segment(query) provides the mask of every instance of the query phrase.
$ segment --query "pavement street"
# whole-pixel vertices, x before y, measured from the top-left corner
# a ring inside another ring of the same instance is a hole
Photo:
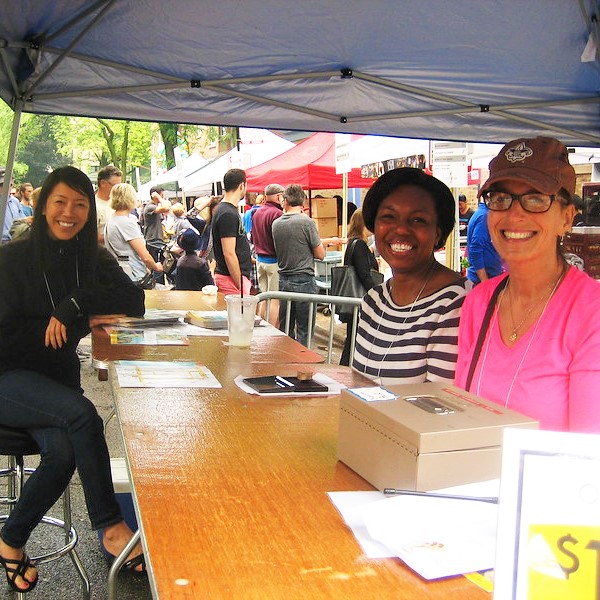
[[[88,573],[91,584],[91,599],[96,600],[106,600],[107,594],[106,583],[110,566],[100,549],[97,533],[91,530],[80,483],[77,474],[71,484],[73,522],[79,537],[77,551]],[[28,600],[75,600],[82,597],[79,579],[68,557],[40,566],[40,580],[35,590],[27,594]],[[113,404],[109,382],[100,382],[89,358],[85,358],[81,363],[82,386],[86,394],[95,404],[101,417],[107,417]],[[126,572],[119,575],[118,600],[147,600],[152,598],[147,578]],[[57,533],[48,526],[39,526],[34,533],[26,549],[31,556],[45,551],[48,539],[58,540]],[[329,317],[325,316],[319,311],[317,315],[317,325],[312,347],[313,350],[326,356],[329,327]],[[111,457],[124,457],[123,446],[117,422],[114,418],[107,426],[106,436]],[[345,325],[336,325],[335,329],[333,362],[338,363],[345,334]],[[14,598],[6,583],[0,583],[0,600]],[[89,336],[81,341],[80,347],[89,351],[91,342]],[[56,517],[61,518],[60,502],[50,513]],[[3,479],[0,485],[0,495],[4,495],[6,488]],[[36,463],[36,457],[27,463],[33,467]],[[6,581],[2,573],[2,581]]]

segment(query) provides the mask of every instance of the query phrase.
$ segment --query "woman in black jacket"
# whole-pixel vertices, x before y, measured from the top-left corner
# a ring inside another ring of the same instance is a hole
[[[20,499],[0,532],[0,563],[5,569],[8,582],[15,591],[30,592],[39,580],[37,570],[27,557],[24,547],[33,529],[67,487],[76,467],[80,476],[92,526],[103,531],[103,543],[109,554],[118,555],[133,534],[124,522],[113,490],[108,450],[103,432],[103,424],[93,404],[83,394],[80,384],[79,360],[76,351],[79,340],[90,332],[90,326],[112,320],[117,315],[141,316],[144,312],[143,291],[135,286],[107,250],[98,246],[94,189],[88,177],[75,167],[63,167],[52,172],[43,185],[35,211],[30,235],[0,247],[0,424],[26,430],[40,447],[40,465],[26,482]],[[141,552],[137,548],[128,568],[143,569]]]
[[[344,258],[344,264],[353,266],[358,278],[365,289],[365,293],[381,281],[374,282],[372,270],[378,271],[378,263],[373,253],[367,244],[369,232],[366,228],[361,209],[357,209],[352,215],[348,228],[348,241]],[[350,355],[352,322],[347,322],[347,332],[340,361],[340,365],[348,366],[350,363]]]

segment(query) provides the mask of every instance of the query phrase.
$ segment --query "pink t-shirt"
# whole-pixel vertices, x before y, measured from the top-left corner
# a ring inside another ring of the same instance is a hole
[[[509,349],[501,338],[496,309],[484,341],[471,385],[471,392],[539,420],[541,429],[551,430],[600,433],[600,283],[572,266],[549,303],[536,328],[535,324]],[[458,358],[455,383],[464,390],[474,348],[489,300],[494,290],[505,274],[478,285],[465,299],[460,319],[458,343]]]

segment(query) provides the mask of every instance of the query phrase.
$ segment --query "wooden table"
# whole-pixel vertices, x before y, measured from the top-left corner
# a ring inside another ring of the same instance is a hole
[[[227,336],[197,337],[190,337],[190,346],[111,345],[109,336],[101,327],[94,329],[92,337],[92,364],[98,371],[98,378],[105,381],[108,377],[108,362],[112,360],[190,360],[190,356],[198,357],[199,362],[203,362],[205,356],[210,356],[216,363],[225,362],[234,363],[263,362],[316,363],[325,361],[323,356],[307,348],[287,335],[279,335],[253,338],[250,348],[231,347],[227,343]],[[225,301],[223,295],[207,296],[199,292],[160,290],[146,290],[146,308],[158,308],[168,310],[225,310]]]
[[[396,559],[366,560],[352,534],[326,495],[327,491],[373,490],[368,483],[336,459],[339,397],[285,398],[251,396],[241,391],[233,382],[235,375],[295,374],[299,365],[225,362],[207,355],[203,359],[223,385],[223,389],[120,389],[113,372],[111,379],[128,461],[154,598],[165,600],[186,598],[239,599],[243,600],[341,598],[345,600],[378,598],[483,600],[491,597],[462,577],[436,582],[424,581]],[[366,380],[346,367],[318,364],[311,367],[349,385],[364,385]]]
[[[205,295],[201,292],[195,291],[157,290],[145,290],[145,300],[146,308],[155,308],[169,310],[226,310],[226,303],[224,299],[224,295],[220,293],[214,296]]]

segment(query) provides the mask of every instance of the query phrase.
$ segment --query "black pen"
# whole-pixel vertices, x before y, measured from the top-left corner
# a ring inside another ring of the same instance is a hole
[[[438,498],[484,502],[494,504],[498,503],[498,497],[483,497],[459,495],[430,492],[421,492],[410,490],[406,490],[391,488],[384,488],[383,493],[386,495],[403,495],[427,497]]]

